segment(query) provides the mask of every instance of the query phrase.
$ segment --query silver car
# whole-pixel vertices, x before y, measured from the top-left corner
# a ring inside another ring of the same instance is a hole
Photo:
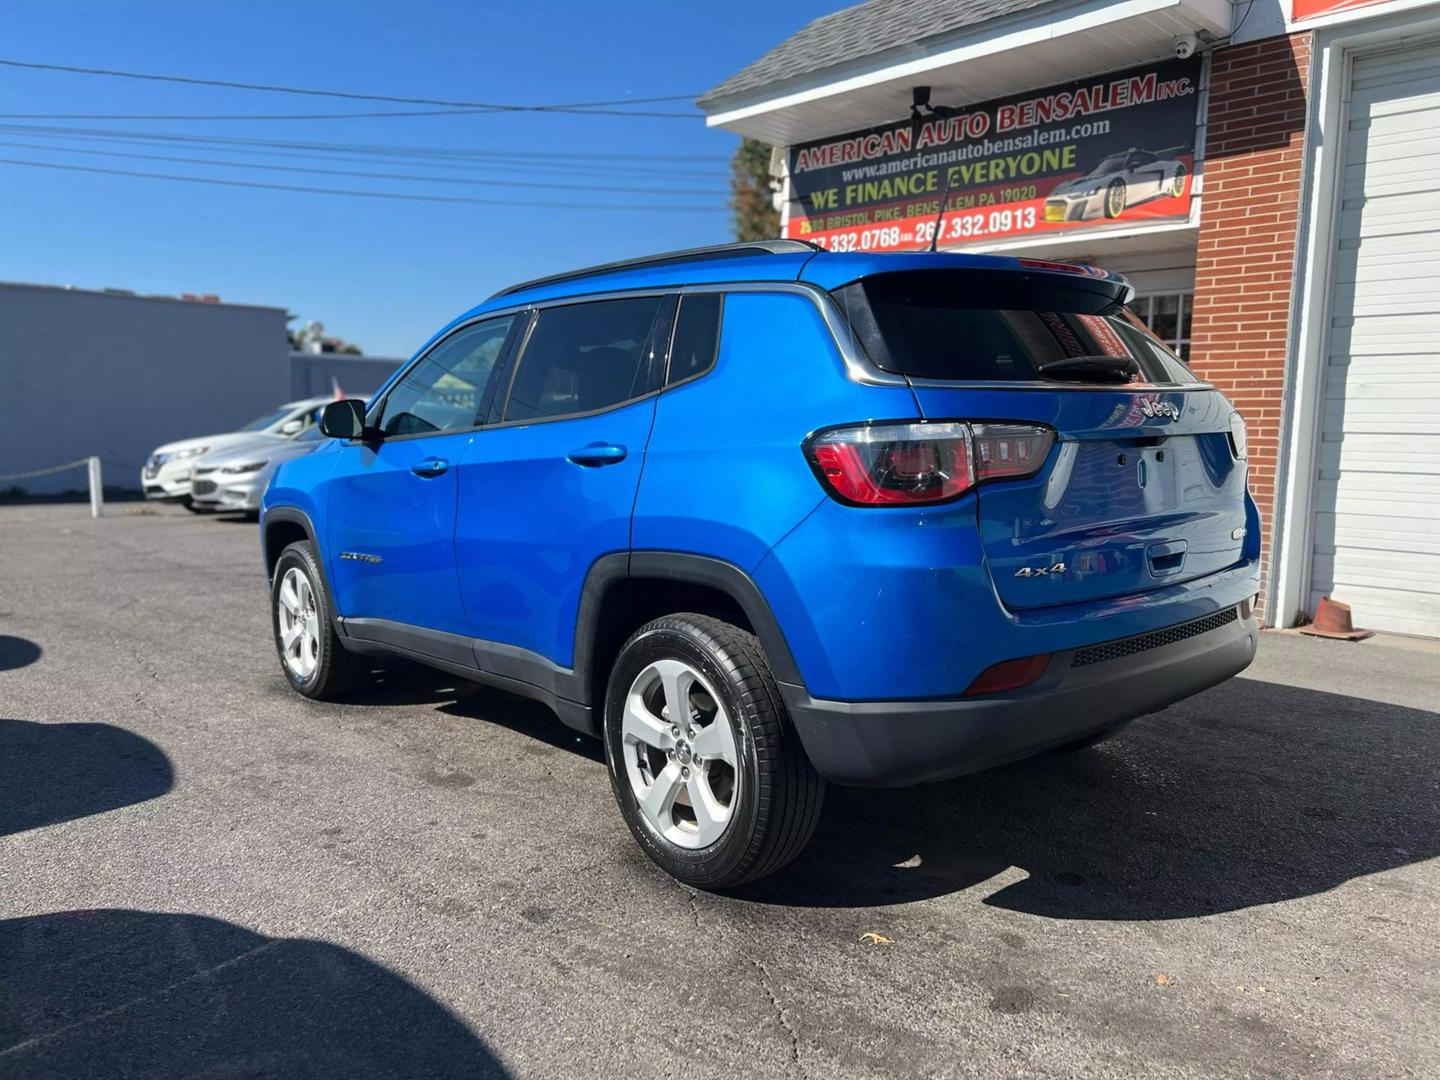
[[[325,439],[317,424],[312,424],[298,435],[286,438],[278,437],[205,456],[194,470],[191,498],[196,510],[258,514],[261,498],[276,468],[281,463],[311,452]]]
[[[233,432],[176,441],[156,448],[141,471],[142,490],[147,499],[182,502],[193,509],[192,494],[193,473],[203,456],[233,449],[272,437],[287,439],[302,432],[314,422],[314,411],[332,399],[326,396],[287,403]]]

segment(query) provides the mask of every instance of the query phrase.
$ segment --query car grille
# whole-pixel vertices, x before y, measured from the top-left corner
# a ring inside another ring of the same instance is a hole
[[[1238,611],[1233,607],[1208,616],[1141,635],[1116,640],[1077,650],[1071,662],[1071,668],[1084,667],[1117,659],[1182,641],[1219,628],[1238,620]]]
[[[208,480],[195,480],[192,485],[192,493],[196,495],[207,495],[216,491],[218,486],[216,482]]]

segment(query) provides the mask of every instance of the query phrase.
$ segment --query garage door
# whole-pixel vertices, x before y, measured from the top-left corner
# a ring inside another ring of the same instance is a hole
[[[1440,636],[1440,43],[1360,57],[1354,61],[1332,274],[1331,313],[1316,491],[1310,608],[1325,594],[1352,604],[1359,626],[1406,634]]]

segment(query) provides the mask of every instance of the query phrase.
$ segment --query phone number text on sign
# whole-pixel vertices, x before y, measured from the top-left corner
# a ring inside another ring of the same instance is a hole
[[[939,244],[1006,235],[1035,229],[1039,223],[1038,204],[968,213],[949,213],[938,223],[934,220],[916,222],[912,225],[879,225],[849,230],[838,230],[811,234],[804,237],[825,248],[837,252],[879,252],[930,245],[939,227]]]

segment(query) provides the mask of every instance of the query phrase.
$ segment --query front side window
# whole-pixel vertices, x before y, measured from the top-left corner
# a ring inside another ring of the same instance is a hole
[[[1190,383],[1197,381],[1180,360],[1119,302],[1082,281],[1070,282],[1057,275],[967,270],[926,270],[878,274],[839,289],[834,294],[873,363],[884,371],[927,380],[986,382]]]
[[[384,400],[379,426],[386,436],[427,434],[468,429],[478,425],[478,415],[487,388],[516,320],[512,315],[467,326],[445,339],[403,375]]]
[[[639,396],[650,389],[650,357],[647,349],[662,297],[639,297],[544,308],[540,311],[517,365],[504,415],[506,421],[546,419],[601,410]]]

